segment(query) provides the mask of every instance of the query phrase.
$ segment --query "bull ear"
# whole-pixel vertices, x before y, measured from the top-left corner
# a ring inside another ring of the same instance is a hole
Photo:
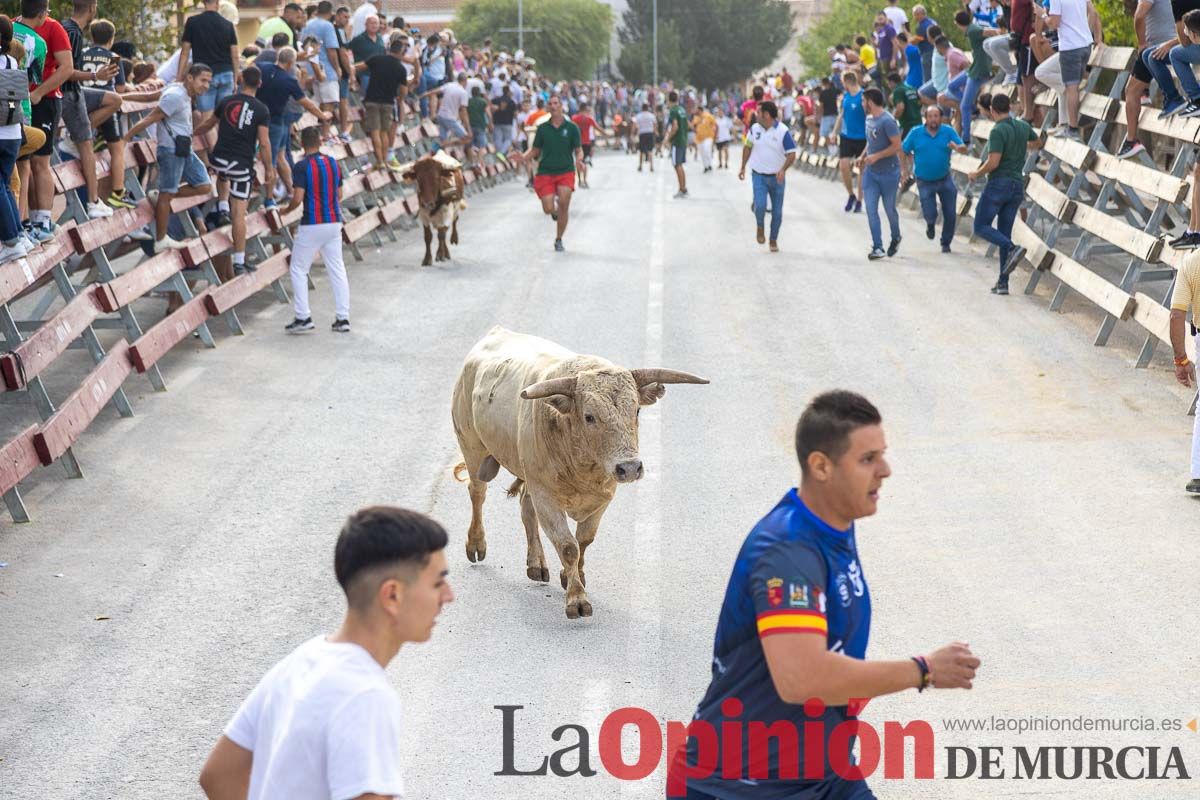
[[[542,399],[556,411],[563,415],[569,415],[573,410],[574,403],[573,398],[565,395],[552,395]]]
[[[664,396],[665,392],[665,386],[657,382],[652,382],[639,387],[638,392],[640,405],[652,405]]]

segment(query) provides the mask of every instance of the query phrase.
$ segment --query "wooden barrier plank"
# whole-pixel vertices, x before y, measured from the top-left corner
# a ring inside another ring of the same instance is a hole
[[[210,189],[209,193],[182,198],[178,197],[172,199],[170,205],[171,213],[175,214],[184,212],[194,207],[202,205],[208,201],[216,198],[215,190]],[[210,186],[213,185],[210,181]]]
[[[1030,227],[1018,216],[1014,222],[1012,240],[1017,244],[1026,248],[1027,253],[1025,257],[1030,263],[1033,269],[1039,271],[1044,271],[1050,268],[1054,258],[1054,253]]]
[[[1071,222],[1078,204],[1046,181],[1040,174],[1031,173],[1026,189],[1027,196],[1054,217],[1065,222]]]
[[[1163,240],[1131,226],[1120,219],[1113,217],[1084,204],[1077,204],[1071,221],[1075,225],[1107,242],[1115,245],[1136,258],[1152,263],[1157,262],[1164,246]]]
[[[1046,139],[1044,147],[1045,151],[1077,170],[1086,170],[1091,169],[1096,160],[1097,154],[1086,145],[1080,142],[1060,137],[1051,136]]]
[[[1121,47],[1101,44],[1094,46],[1087,62],[1090,67],[1117,71],[1127,71],[1132,69],[1134,61],[1137,57],[1138,53],[1137,49],[1132,47]]]
[[[990,120],[979,118],[981,119],[972,119],[971,128],[971,132],[972,138],[986,140],[989,138],[990,134],[994,128],[995,123]]]
[[[1164,120],[1157,119],[1160,109],[1149,106],[1143,106],[1140,111],[1139,124],[1139,130],[1170,137],[1192,144],[1200,144],[1200,119],[1188,118],[1182,118],[1178,115],[1171,116]],[[1125,102],[1120,102],[1119,107],[1119,116],[1123,121],[1126,113]]]
[[[965,175],[979,168],[982,162],[980,158],[954,152],[951,152],[951,169],[956,172]]]
[[[139,373],[143,373],[152,366],[175,345],[186,337],[208,319],[208,314],[205,301],[211,288],[202,292],[148,330],[128,348],[128,353],[134,367]]]
[[[185,263],[179,251],[166,250],[142,262],[127,272],[118,276],[107,284],[110,294],[98,298],[104,312],[112,313],[141,297],[176,273],[185,268]]]
[[[360,216],[344,224],[342,234],[343,241],[348,244],[358,241],[367,234],[380,226],[381,221],[378,215],[368,213]]]
[[[43,465],[50,465],[66,452],[114,395],[130,372],[130,345],[123,339],[117,341],[106,355],[81,384],[40,427],[33,437],[33,444]]]
[[[1069,286],[1119,320],[1129,319],[1135,305],[1134,298],[1116,286],[1060,252],[1054,251],[1054,260],[1050,267],[1049,271]]]
[[[290,251],[285,249],[275,254],[257,266],[255,271],[238,276],[220,286],[212,288],[205,293],[205,306],[209,316],[216,316],[226,312],[260,290],[266,288],[274,281],[279,279],[288,272],[290,255]]]
[[[63,352],[102,311],[93,286],[81,292],[25,340],[0,357],[0,371],[6,392],[24,388],[28,379],[36,376]]]
[[[1095,153],[1094,170],[1103,177],[1113,179],[1124,185],[1153,196],[1172,204],[1182,203],[1188,195],[1188,182],[1163,171],[1154,169],[1130,160],[1122,160],[1106,153]]]
[[[382,224],[389,225],[397,219],[404,216],[408,213],[404,199],[396,199],[382,206],[378,211]]]
[[[210,258],[214,256],[220,255],[233,249],[232,225],[215,229],[203,235],[200,240],[203,244],[204,253]],[[258,236],[272,232],[270,218],[265,209],[246,216],[246,235],[248,240]],[[202,263],[205,258],[201,257],[192,264]]]
[[[1131,317],[1152,335],[1170,347],[1170,309],[1144,293],[1138,292],[1133,295],[1136,304]],[[1185,334],[1185,344],[1189,357],[1194,361],[1196,357],[1195,350],[1194,337]]]
[[[1086,92],[1081,94],[1080,109],[1080,115],[1104,122],[1111,122],[1115,120],[1120,109],[1116,100],[1096,93]]]
[[[142,200],[132,209],[115,209],[112,217],[91,220],[77,225],[67,232],[75,253],[85,255],[122,238],[126,235],[154,221],[154,212],[148,200]]]
[[[66,237],[60,236],[32,252],[26,257],[0,264],[0,303],[6,303],[18,296],[70,255],[71,248]]]
[[[17,486],[19,482],[32,473],[42,463],[33,442],[39,426],[35,424],[25,429],[0,449],[0,494],[5,493]]]

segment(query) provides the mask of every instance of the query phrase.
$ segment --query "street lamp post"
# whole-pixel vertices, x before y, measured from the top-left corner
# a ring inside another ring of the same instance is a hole
[[[656,89],[658,85],[658,27],[657,0],[652,0],[652,18],[653,60],[653,70],[652,68],[653,82]]]
[[[518,0],[517,7],[518,49],[524,51],[523,40],[524,27],[523,22],[523,0]]]

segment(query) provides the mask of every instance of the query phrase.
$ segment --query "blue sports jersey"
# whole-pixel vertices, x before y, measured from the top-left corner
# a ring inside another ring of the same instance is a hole
[[[866,140],[866,116],[863,104],[863,91],[860,87],[858,92],[854,94],[847,92],[843,94],[842,118],[842,127],[841,136],[848,139]]]
[[[870,626],[870,597],[857,554],[854,527],[839,531],[816,517],[793,489],[752,529],[738,554],[723,603],[715,637],[711,683],[694,717],[711,723],[721,739],[722,703],[731,697],[740,700],[744,709],[737,719],[742,727],[742,779],[723,778],[721,768],[711,777],[687,781],[697,797],[814,800],[836,797],[872,797],[863,781],[845,781],[829,768],[828,739],[838,724],[852,718],[846,706],[826,708],[822,718],[825,740],[821,779],[805,778],[804,747],[804,723],[819,721],[805,713],[802,705],[783,702],[774,688],[760,639],[772,635],[795,634],[824,636],[828,650],[859,659],[865,658]],[[770,723],[790,721],[798,731],[799,777],[779,777],[778,739],[764,752],[749,753],[750,738],[745,732],[750,722]],[[688,739],[687,764],[697,764],[697,739]],[[845,754],[851,764],[852,738]]]
[[[338,196],[338,190],[342,182],[341,172],[336,161],[332,158],[320,153],[314,153],[293,164],[293,188],[304,190],[303,211],[300,224],[305,225],[335,223],[343,221]]]

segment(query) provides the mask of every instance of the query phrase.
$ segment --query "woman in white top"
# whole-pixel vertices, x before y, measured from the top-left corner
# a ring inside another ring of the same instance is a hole
[[[728,148],[732,139],[733,119],[726,114],[723,107],[718,106],[715,113],[717,125],[717,130],[715,139],[718,155],[718,168],[728,169]]]

